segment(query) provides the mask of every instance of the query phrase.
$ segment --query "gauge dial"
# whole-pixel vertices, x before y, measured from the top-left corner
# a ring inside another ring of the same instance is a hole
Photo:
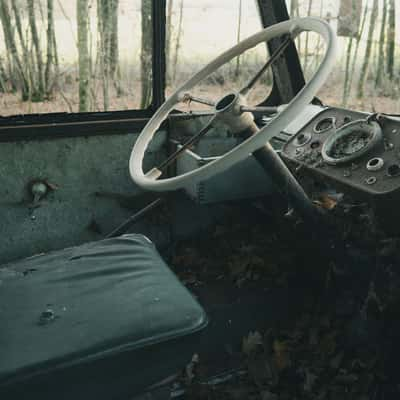
[[[314,132],[319,134],[327,131],[335,127],[335,118],[331,117],[327,118],[325,118],[317,122],[314,127]]]

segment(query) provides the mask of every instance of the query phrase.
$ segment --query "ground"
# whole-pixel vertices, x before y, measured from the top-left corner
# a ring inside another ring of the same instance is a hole
[[[51,113],[58,112],[77,112],[79,104],[78,91],[78,83],[74,78],[60,84],[60,87],[49,100],[41,102],[21,102],[19,93],[0,93],[0,116],[6,116],[20,114]],[[400,105],[397,99],[397,95],[393,96],[372,89],[372,85],[367,85],[366,93],[362,99],[358,99],[352,91],[347,101],[346,107],[355,110],[371,112],[400,113]],[[122,82],[123,91],[117,96],[114,88],[110,88],[110,99],[109,110],[124,110],[140,108],[141,96],[140,82],[136,81]],[[317,95],[327,106],[343,107],[342,95],[343,85],[340,73],[334,75],[323,87]],[[236,88],[237,84],[227,81],[219,83],[211,79],[193,90],[191,94],[215,100]],[[104,111],[101,84],[95,83],[91,95],[91,111]],[[249,104],[255,105],[264,100],[271,89],[268,85],[263,84],[257,86],[249,99]],[[181,106],[181,110],[211,110],[206,106],[192,103],[189,109],[186,104]],[[178,83],[173,88],[168,86],[166,93],[168,97],[177,87]],[[243,80],[242,86],[247,81]]]
[[[171,262],[183,282],[196,294],[196,287],[221,280],[242,290],[256,286],[271,290],[284,287],[291,294],[292,313],[278,323],[273,323],[264,330],[249,331],[233,350],[229,349],[229,357],[239,360],[235,371],[226,383],[206,383],[208,366],[199,353],[184,371],[182,381],[189,399],[254,399],[267,400],[316,399],[320,400],[353,399],[359,400],[399,398],[398,376],[396,370],[400,348],[397,337],[399,333],[400,287],[399,257],[396,250],[400,241],[381,233],[367,217],[369,210],[349,208],[345,201],[340,204],[322,202],[341,224],[335,224],[334,233],[328,229],[323,240],[312,233],[307,225],[295,218],[284,219],[272,217],[270,205],[259,202],[239,206],[228,222],[219,224],[196,239],[179,243]],[[243,212],[243,207],[252,209],[251,213]]]

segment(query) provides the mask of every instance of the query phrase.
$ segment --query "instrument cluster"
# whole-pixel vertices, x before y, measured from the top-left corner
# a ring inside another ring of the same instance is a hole
[[[284,146],[281,153],[282,157],[297,168],[304,168],[316,177],[327,179],[343,188],[368,196],[379,196],[383,197],[391,195],[400,190],[400,119],[378,114],[374,115],[337,108],[326,108],[313,118],[288,141]]]

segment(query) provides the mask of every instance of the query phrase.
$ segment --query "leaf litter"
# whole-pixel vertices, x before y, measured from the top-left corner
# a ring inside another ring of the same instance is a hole
[[[265,331],[250,331],[243,337],[238,350],[245,373],[219,385],[199,385],[195,369],[188,388],[187,399],[234,399],[287,400],[291,399],[324,400],[348,399],[363,400],[400,398],[397,371],[400,352],[400,254],[397,250],[400,238],[388,237],[377,229],[364,206],[356,206],[324,199],[323,207],[331,212],[341,226],[342,238],[347,252],[345,260],[314,253],[310,256],[310,245],[306,224],[291,219],[268,224],[261,217],[249,223],[246,216],[215,226],[213,230],[204,234],[202,240],[194,239],[179,243],[172,261],[176,272],[190,288],[199,281],[206,285],[214,280],[228,280],[238,288],[243,288],[255,281],[267,289],[285,286],[289,288],[304,285],[300,311],[283,326]],[[189,264],[191,280],[185,279]],[[200,355],[197,367],[202,363]]]

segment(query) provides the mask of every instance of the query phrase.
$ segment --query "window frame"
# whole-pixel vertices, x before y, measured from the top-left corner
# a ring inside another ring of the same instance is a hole
[[[165,100],[165,34],[166,12],[166,0],[152,1],[152,36],[153,40],[152,47],[152,101],[149,107],[145,109],[118,110],[101,112],[70,113],[66,112],[20,115],[0,117],[0,142],[54,138],[116,134],[139,131],[144,127],[148,120]]]
[[[284,104],[290,102],[299,92],[305,86],[305,80],[300,61],[300,59],[293,39],[292,42],[285,50],[280,58],[272,66],[273,86],[270,95],[260,105],[264,106]],[[266,28],[280,22],[290,19],[289,13],[287,7],[286,0],[257,0],[257,3],[263,28]],[[271,55],[282,43],[282,38],[275,38],[268,43],[269,51]],[[276,80],[276,76],[280,76],[280,80]]]

